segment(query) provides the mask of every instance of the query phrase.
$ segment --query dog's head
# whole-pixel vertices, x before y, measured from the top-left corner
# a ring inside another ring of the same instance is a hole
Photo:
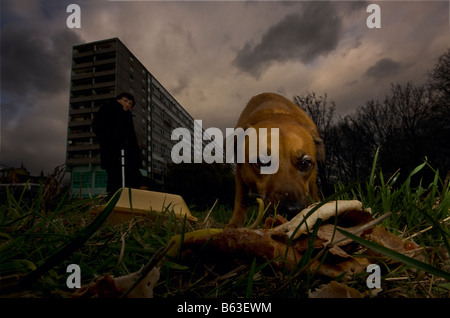
[[[264,199],[266,207],[270,202],[272,213],[275,208],[278,213],[292,217],[312,203],[319,200],[319,195],[316,182],[318,162],[323,162],[325,158],[323,142],[319,135],[305,128],[293,121],[283,122],[283,125],[275,126],[269,122],[258,123],[253,126],[257,132],[262,128],[267,130],[267,135],[259,133],[256,153],[249,146],[249,138],[245,146],[247,155],[245,162],[236,164],[242,180],[248,191],[248,198],[253,204],[256,196]],[[265,168],[267,173],[262,173]]]

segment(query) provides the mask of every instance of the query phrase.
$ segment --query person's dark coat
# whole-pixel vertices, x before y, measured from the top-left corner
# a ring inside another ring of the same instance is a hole
[[[133,180],[139,172],[140,164],[140,152],[133,122],[133,116],[131,111],[124,111],[122,105],[115,100],[107,104],[103,105],[95,116],[93,123],[93,129],[98,139],[100,146],[101,167],[106,170],[109,176],[112,170],[116,175],[121,173],[121,149],[125,149],[125,154],[126,180]]]

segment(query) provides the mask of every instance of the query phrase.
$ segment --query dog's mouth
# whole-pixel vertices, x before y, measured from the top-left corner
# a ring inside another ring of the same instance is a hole
[[[285,216],[288,220],[292,218],[302,211],[305,207],[305,206],[302,202],[298,201],[290,202],[292,201],[285,200],[284,201],[280,201],[277,207],[277,213],[282,215]]]
[[[268,207],[267,213],[270,215],[279,214],[289,219],[293,217],[303,210],[307,206],[302,202],[298,200],[294,200],[289,198],[289,194],[285,194],[286,199],[281,199],[272,197],[272,198],[260,194],[251,189],[250,188],[247,198],[247,206],[252,205],[256,203],[256,199],[259,198],[263,200],[265,207]]]

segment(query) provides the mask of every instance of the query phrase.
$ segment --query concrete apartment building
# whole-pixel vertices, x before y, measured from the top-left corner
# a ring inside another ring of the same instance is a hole
[[[95,114],[101,106],[122,92],[130,92],[136,98],[136,104],[132,111],[134,115],[134,123],[139,145],[141,149],[142,174],[152,179],[164,189],[165,178],[167,174],[167,164],[171,162],[171,150],[176,141],[171,140],[171,131],[178,127],[186,127],[193,133],[194,120],[189,114],[118,38],[104,40],[73,46],[72,63],[69,110],[66,162],[71,172],[71,185],[73,193],[85,196],[94,196],[105,192],[107,179],[106,172],[100,168],[100,157],[99,146],[92,128],[92,122]],[[193,152],[202,150],[192,148]]]

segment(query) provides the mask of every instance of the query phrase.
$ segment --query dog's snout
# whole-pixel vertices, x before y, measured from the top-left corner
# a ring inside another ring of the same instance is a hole
[[[293,200],[282,200],[278,206],[279,213],[284,214],[289,218],[291,218],[298,214],[298,213],[304,209],[304,205],[301,201]]]

